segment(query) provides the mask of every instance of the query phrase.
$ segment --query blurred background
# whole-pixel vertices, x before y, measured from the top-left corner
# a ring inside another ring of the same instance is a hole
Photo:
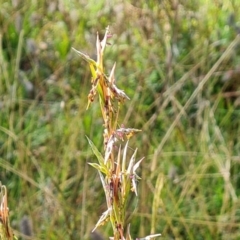
[[[73,47],[95,58],[96,32],[102,37],[108,24],[112,35],[105,53],[106,73],[116,61],[116,85],[124,90],[131,100],[126,102],[120,114],[119,125],[142,129],[142,133],[133,137],[129,143],[132,148],[138,147],[138,158],[146,156],[138,173],[142,178],[139,182],[139,198],[129,204],[129,218],[133,238],[140,237],[153,233],[162,233],[162,239],[187,239],[191,240],[212,239],[240,239],[240,120],[240,44],[236,44],[232,50],[224,53],[240,32],[240,2],[236,0],[131,0],[96,1],[76,0],[0,0],[0,181],[8,188],[8,201],[11,225],[19,239],[95,239],[107,239],[112,234],[110,225],[101,226],[96,234],[90,234],[100,216],[106,209],[105,197],[97,172],[86,163],[97,161],[88,145],[85,135],[89,137],[98,148],[102,149],[102,120],[97,101],[86,111],[88,93],[91,87],[91,75],[88,65],[72,51]],[[215,65],[222,55],[222,61]]]

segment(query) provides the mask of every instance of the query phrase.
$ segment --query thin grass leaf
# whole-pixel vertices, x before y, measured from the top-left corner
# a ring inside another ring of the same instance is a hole
[[[127,240],[132,240],[130,233],[130,223],[127,228],[126,239]]]
[[[102,172],[98,171],[102,185],[104,190],[107,204],[108,208],[111,208],[111,204],[110,197],[109,189],[106,184],[104,177],[101,173]]]
[[[121,158],[121,146],[120,144],[119,148],[117,160],[116,172],[116,176],[119,176],[120,172],[120,170],[121,162],[120,164]]]
[[[102,41],[101,42],[101,53],[103,57],[103,54],[105,47],[107,43],[107,41],[109,30],[109,25],[106,29],[104,37]]]
[[[101,172],[105,174],[107,174],[108,171],[107,168],[100,165],[96,163],[88,163],[88,164],[96,169]]]
[[[110,217],[110,215],[111,209],[107,209],[101,216],[99,220],[92,231],[93,232],[100,226],[105,224],[108,220]]]
[[[143,238],[138,238],[135,240],[151,240],[153,238],[161,236],[161,234],[152,234],[154,235],[149,235]]]
[[[122,172],[125,173],[126,169],[126,160],[128,145],[129,141],[127,141],[125,146],[124,149],[123,153],[122,166]]]
[[[95,61],[92,59],[87,55],[79,51],[72,47],[73,50],[82,58],[90,64],[91,64],[96,67],[97,67],[97,65],[96,61]]]
[[[101,48],[101,44],[99,39],[99,35],[97,31],[97,39],[96,43],[97,55],[97,64],[98,68],[96,68],[102,72],[103,71],[102,66],[103,68],[102,63],[102,57]]]
[[[114,73],[116,65],[116,61],[113,66],[108,79],[110,84],[113,84],[115,79],[114,78]]]
[[[140,159],[133,167],[133,173],[136,174],[136,171],[137,169],[140,165],[144,158],[144,157]]]
[[[129,165],[127,171],[128,174],[131,175],[133,174],[133,169],[135,161],[136,153],[137,153],[137,149],[136,149],[133,154],[130,160]]]
[[[132,186],[131,191],[135,193],[136,197],[137,195],[138,197],[137,186],[135,175],[133,176],[132,177],[132,181],[131,179],[132,183]]]
[[[91,147],[93,152],[97,158],[99,162],[100,165],[103,166],[104,166],[104,159],[102,155],[98,150],[90,139],[86,136],[87,139]]]
[[[144,158],[140,159],[133,167],[133,173],[131,177],[132,179],[131,178],[132,182],[132,186],[131,190],[137,195],[135,196],[138,196],[137,187],[137,179],[142,179],[136,174],[136,170],[140,165],[141,163]]]

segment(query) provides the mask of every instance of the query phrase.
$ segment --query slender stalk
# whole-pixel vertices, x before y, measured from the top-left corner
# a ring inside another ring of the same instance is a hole
[[[107,39],[111,36],[109,33],[109,28],[107,27],[105,35],[101,42],[99,39],[98,33],[96,42],[97,54],[97,61],[95,61],[85,54],[74,49],[84,60],[88,62],[92,75],[91,83],[92,87],[88,96],[88,108],[94,100],[96,95],[99,94],[99,103],[103,120],[103,133],[104,155],[94,146],[93,142],[89,138],[88,140],[91,147],[98,160],[98,163],[88,163],[98,170],[105,194],[107,206],[107,210],[102,215],[93,230],[107,222],[110,221],[113,229],[113,236],[109,239],[120,240],[131,240],[130,229],[130,225],[127,229],[123,229],[126,225],[125,220],[128,199],[132,191],[137,197],[137,181],[138,177],[136,171],[143,159],[143,158],[136,163],[137,148],[134,152],[130,159],[127,159],[128,143],[129,139],[136,133],[141,132],[141,130],[133,128],[117,127],[121,125],[119,122],[119,114],[121,106],[129,98],[124,91],[119,89],[115,83],[116,81],[114,75],[116,64],[114,64],[109,76],[105,74],[103,61],[104,57],[104,50],[107,45]],[[160,236],[160,234],[156,234],[141,239],[150,239],[154,237]],[[121,142],[126,145],[122,148],[121,146]]]

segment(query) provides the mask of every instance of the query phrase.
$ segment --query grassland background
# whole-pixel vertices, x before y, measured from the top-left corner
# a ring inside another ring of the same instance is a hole
[[[85,134],[101,149],[102,143],[102,119],[96,102],[86,111],[87,99],[91,76],[87,64],[72,52],[71,46],[94,57],[96,31],[102,35],[109,24],[113,36],[109,41],[105,57],[106,69],[110,70],[115,60],[117,64],[116,77],[117,83],[131,98],[122,109],[119,125],[143,129],[142,133],[131,139],[130,146],[139,148],[138,157],[146,156],[140,171],[138,208],[131,220],[132,236],[144,236],[152,232],[162,232],[162,239],[240,239],[240,107],[240,44],[236,45],[212,72],[211,69],[240,32],[240,2],[236,0],[180,0],[118,1],[50,0],[42,1],[0,0],[0,181],[8,187],[11,224],[19,238],[27,221],[31,220],[33,237],[24,239],[90,239],[90,233],[99,217],[106,207],[104,195],[97,173],[86,163],[96,161],[86,141]],[[99,229],[105,240],[111,233],[110,224]],[[129,213],[137,203],[132,201]],[[198,87],[205,80],[204,87]],[[175,127],[170,128],[175,120]]]

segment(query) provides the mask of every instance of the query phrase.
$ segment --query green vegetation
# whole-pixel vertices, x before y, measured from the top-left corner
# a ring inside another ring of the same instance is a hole
[[[113,35],[105,49],[105,71],[108,76],[116,60],[115,78],[117,86],[131,98],[122,107],[118,122],[119,126],[142,129],[141,134],[134,135],[129,142],[129,157],[137,147],[139,157],[145,156],[137,172],[141,179],[138,184],[138,201],[134,197],[129,200],[126,224],[131,222],[131,234],[133,238],[160,232],[163,239],[240,239],[239,187],[240,179],[240,145],[239,141],[240,129],[240,57],[239,53],[240,1],[209,1],[205,0],[195,1],[131,1],[79,1],[74,0],[44,1],[0,1],[0,181],[7,187],[10,225],[18,239],[66,239],[96,239],[95,235],[90,234],[102,213],[106,210],[105,196],[98,173],[87,163],[98,163],[85,136],[103,153],[103,143],[101,110],[95,102],[86,110],[91,82],[91,74],[86,65],[71,49],[73,47],[95,59],[95,40],[97,30],[102,40],[108,24]],[[113,235],[110,223],[97,229],[105,239]]]

